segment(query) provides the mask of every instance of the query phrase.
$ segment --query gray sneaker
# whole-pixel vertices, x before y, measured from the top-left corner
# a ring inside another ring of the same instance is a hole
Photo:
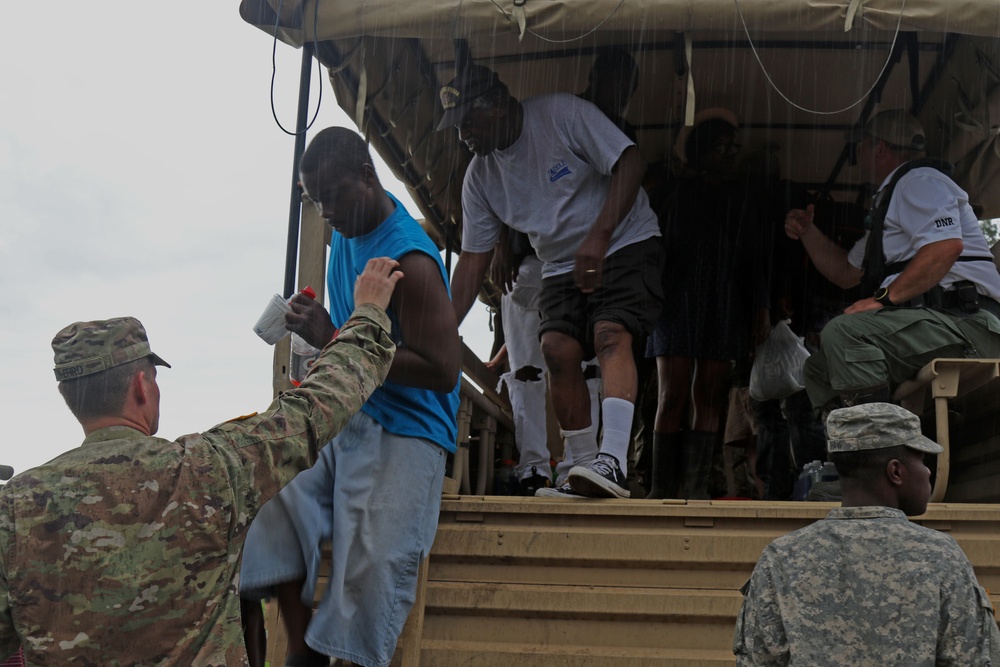
[[[576,493],[589,497],[631,498],[627,481],[621,470],[618,460],[612,455],[601,453],[588,466],[576,466],[571,469],[568,476],[568,483]]]
[[[568,482],[556,487],[546,487],[538,488],[535,492],[535,497],[559,498],[566,499],[584,499],[587,497],[573,491]]]

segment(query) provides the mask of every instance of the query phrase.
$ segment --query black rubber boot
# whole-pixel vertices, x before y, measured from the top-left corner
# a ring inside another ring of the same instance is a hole
[[[857,390],[843,391],[840,392],[841,400],[843,407],[852,407],[863,404],[879,402],[888,403],[891,399],[890,390],[888,384],[882,384],[876,386]]]
[[[661,499],[678,497],[678,489],[680,481],[681,464],[680,459],[680,445],[681,433],[665,433],[653,432],[653,439],[650,489],[646,499]]]
[[[709,500],[708,485],[714,448],[718,437],[715,432],[689,431],[684,434],[681,451],[682,458],[683,494],[686,499],[693,500]]]

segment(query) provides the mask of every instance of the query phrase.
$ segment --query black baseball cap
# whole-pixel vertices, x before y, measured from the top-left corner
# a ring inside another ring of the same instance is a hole
[[[439,102],[444,114],[435,128],[439,131],[457,124],[463,119],[475,99],[504,85],[495,72],[484,66],[476,65],[469,65],[459,71],[452,80],[440,88],[439,95]]]

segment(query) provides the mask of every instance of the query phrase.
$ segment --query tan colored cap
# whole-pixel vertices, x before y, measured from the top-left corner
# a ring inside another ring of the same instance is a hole
[[[852,407],[833,410],[827,419],[828,449],[830,453],[881,449],[894,447],[902,445],[918,451],[933,454],[942,453],[943,447],[922,435],[919,417],[897,405],[885,403],[868,403]]]
[[[151,351],[145,329],[139,321],[131,316],[106,320],[74,323],[61,330],[52,340],[55,366],[54,370],[57,381],[73,379],[102,371],[149,356],[155,365],[170,367],[168,363]]]
[[[922,151],[926,149],[925,133],[923,127],[915,117],[901,109],[884,111],[877,113],[862,127],[858,127],[847,134],[847,141],[858,142],[869,136],[882,140],[891,145],[905,150]]]

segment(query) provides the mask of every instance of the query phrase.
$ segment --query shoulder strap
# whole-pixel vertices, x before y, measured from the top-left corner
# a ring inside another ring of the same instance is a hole
[[[866,228],[869,232],[862,267],[863,273],[861,283],[862,294],[872,294],[879,286],[886,276],[885,257],[883,247],[883,233],[884,221],[896,186],[899,180],[913,169],[924,167],[934,168],[950,178],[955,168],[950,162],[935,158],[922,158],[909,161],[899,167],[885,188],[877,205],[866,219]]]

